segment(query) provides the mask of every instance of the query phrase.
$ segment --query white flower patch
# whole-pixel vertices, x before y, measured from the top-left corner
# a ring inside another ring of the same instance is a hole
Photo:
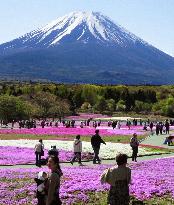
[[[102,144],[101,145],[100,153],[100,157],[104,159],[113,159],[118,153],[122,153],[126,154],[130,157],[132,154],[132,149],[129,144],[115,143],[107,142],[106,145]],[[22,140],[0,140],[0,146],[9,146],[22,147],[33,148],[33,152],[34,151],[34,147],[37,142],[38,144],[38,140],[26,140],[20,139]],[[45,140],[43,141],[45,149],[50,149],[52,145],[56,145],[57,149],[62,150],[69,151],[73,151],[73,141],[69,141],[53,140]],[[139,150],[138,155],[146,155],[157,154],[161,153],[161,151],[157,152],[148,151],[146,148],[140,147],[139,146]],[[83,152],[88,152],[93,153],[93,150],[90,142],[82,142]]]

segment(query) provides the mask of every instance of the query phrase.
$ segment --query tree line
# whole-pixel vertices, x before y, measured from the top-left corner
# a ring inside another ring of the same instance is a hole
[[[114,86],[92,85],[88,84],[82,85],[76,85],[33,83],[19,83],[14,84],[0,83],[0,118],[7,121],[33,118],[62,117],[66,115],[75,114],[80,111],[83,112],[98,112],[108,114],[112,114],[116,112],[128,112],[133,111],[137,113],[152,113],[172,117],[174,117],[174,86],[130,86],[120,85]]]

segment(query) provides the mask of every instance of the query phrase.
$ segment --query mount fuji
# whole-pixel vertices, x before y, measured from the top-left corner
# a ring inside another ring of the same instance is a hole
[[[174,77],[174,58],[159,50],[114,22],[109,18],[98,12],[74,12],[59,18],[46,25],[9,42],[0,45],[0,75],[1,79],[39,80],[68,83],[86,83],[109,84],[172,84]]]

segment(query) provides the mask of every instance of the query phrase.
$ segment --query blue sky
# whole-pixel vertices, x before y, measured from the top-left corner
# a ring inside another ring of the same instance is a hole
[[[174,56],[174,11],[173,13],[174,5],[174,0],[1,0],[0,5],[0,43],[6,42],[22,35],[48,23],[58,17],[68,13],[72,11],[80,10],[87,11],[99,11],[113,19],[117,23],[121,25],[133,33],[142,38],[151,44],[171,55]]]

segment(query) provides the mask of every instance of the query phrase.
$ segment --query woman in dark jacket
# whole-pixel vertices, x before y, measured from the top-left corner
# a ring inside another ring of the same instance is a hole
[[[60,181],[61,176],[63,175],[59,164],[59,158],[56,156],[49,156],[47,166],[48,164],[48,167],[51,171],[51,173],[48,179],[47,185],[46,190],[47,188],[46,205],[61,205],[62,203],[59,197]]]

